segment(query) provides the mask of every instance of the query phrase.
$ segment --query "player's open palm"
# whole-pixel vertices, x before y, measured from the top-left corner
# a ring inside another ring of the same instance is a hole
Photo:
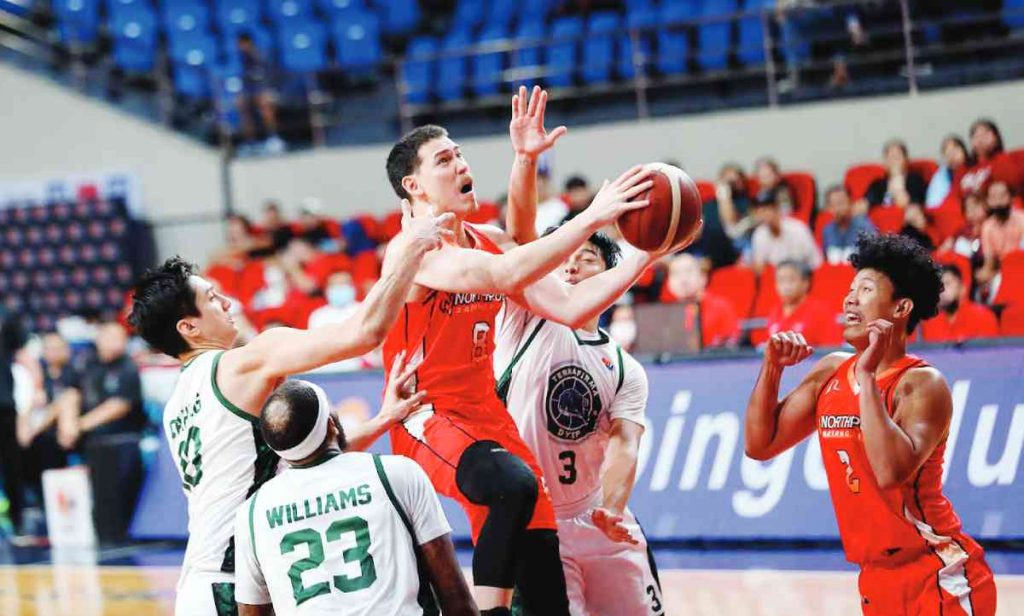
[[[765,362],[782,367],[790,366],[800,363],[812,355],[814,350],[799,332],[786,331],[777,333],[770,337],[765,350]]]
[[[402,232],[411,244],[426,251],[437,249],[441,247],[445,240],[454,241],[455,237],[452,228],[456,216],[450,212],[437,215],[428,215],[414,216],[410,202],[404,198],[401,203],[402,213]]]
[[[592,217],[600,227],[614,223],[621,215],[627,211],[648,206],[650,201],[644,199],[636,200],[637,197],[650,190],[654,183],[649,178],[651,172],[640,164],[629,169],[613,182],[605,181],[589,207],[583,212]]]
[[[609,510],[598,507],[592,511],[591,518],[596,527],[602,531],[612,541],[636,545],[640,542],[633,537],[629,530],[623,523],[623,516],[616,514]]]
[[[406,362],[406,355],[404,351],[397,355],[392,365],[380,412],[383,417],[397,422],[403,420],[422,406],[426,395],[425,391],[413,392],[412,387],[412,382],[420,362]]]
[[[537,86],[532,90],[527,103],[527,90],[525,86],[521,86],[517,94],[512,97],[512,118],[510,122],[510,135],[514,149],[517,154],[535,157],[554,146],[555,142],[567,132],[566,126],[560,126],[548,133],[544,127],[546,106],[548,96],[546,91]]]

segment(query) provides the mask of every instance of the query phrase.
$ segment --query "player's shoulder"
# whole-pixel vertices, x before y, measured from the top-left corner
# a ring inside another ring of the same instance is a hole
[[[916,391],[921,392],[940,393],[938,392],[948,391],[948,384],[941,372],[936,368],[930,365],[925,364],[909,368],[900,380],[898,387],[898,394],[903,395]]]
[[[388,480],[392,482],[398,481],[405,482],[418,480],[421,475],[425,476],[424,472],[417,462],[411,459],[400,455],[392,455],[383,454],[374,456],[380,463]]]
[[[835,351],[824,356],[818,360],[814,367],[814,371],[826,371],[833,372],[837,369],[844,363],[853,357],[853,353],[842,351]]]
[[[642,363],[626,350],[619,347],[621,354],[624,373],[626,381],[635,380],[647,381],[646,370]]]

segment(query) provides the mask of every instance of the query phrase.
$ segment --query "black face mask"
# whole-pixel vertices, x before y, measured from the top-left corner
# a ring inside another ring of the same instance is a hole
[[[943,310],[946,314],[950,316],[956,314],[959,308],[959,299],[958,299],[945,306]]]
[[[1004,223],[1009,220],[1011,208],[1008,206],[1004,207],[994,207],[990,209],[990,215],[996,218],[999,222]]]

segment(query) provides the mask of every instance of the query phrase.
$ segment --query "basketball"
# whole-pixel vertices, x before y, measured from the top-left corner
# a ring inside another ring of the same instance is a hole
[[[637,200],[649,200],[650,204],[646,207],[626,212],[619,218],[617,225],[624,238],[633,246],[644,251],[666,251],[690,239],[699,228],[701,220],[701,199],[695,182],[682,170],[674,166],[662,163],[650,163],[644,166],[652,172],[650,178],[654,183],[653,187],[647,192],[637,196]]]

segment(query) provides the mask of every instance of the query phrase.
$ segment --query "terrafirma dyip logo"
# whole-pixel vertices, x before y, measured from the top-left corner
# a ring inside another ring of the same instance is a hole
[[[695,399],[693,390],[679,390],[674,394],[666,420],[661,409],[650,408],[640,452],[636,491],[654,493],[669,491],[688,492],[731,492],[731,507],[737,516],[752,518],[762,517],[772,512],[785,495],[791,479],[805,482],[801,490],[827,491],[828,487],[817,436],[812,434],[805,446],[791,449],[768,462],[758,462],[743,455],[742,428],[745,411],[702,412],[701,408],[715,408],[715,399]],[[972,385],[969,379],[952,383],[953,414],[946,446],[943,481],[947,480],[952,470],[960,483],[965,474],[970,487],[982,488],[1012,485],[1016,479],[1024,447],[1024,405],[1012,401],[1013,406],[987,403],[1000,393],[984,389],[975,394],[981,406],[967,404]],[[823,418],[822,427],[829,430],[850,430],[860,427],[859,417],[841,415]],[[794,470],[794,457],[803,456],[800,465]]]

